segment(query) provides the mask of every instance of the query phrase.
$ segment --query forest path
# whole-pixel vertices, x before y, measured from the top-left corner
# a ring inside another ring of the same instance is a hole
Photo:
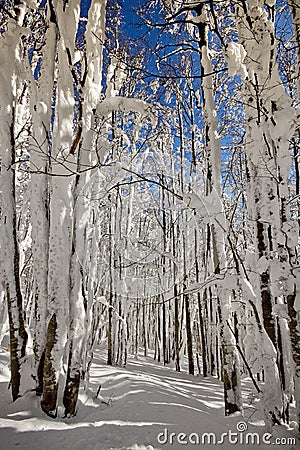
[[[40,411],[37,399],[30,393],[19,399],[16,403],[12,403],[7,389],[8,373],[7,367],[8,357],[7,352],[1,352],[0,357],[0,398],[1,402],[0,425],[0,449],[9,450],[17,448],[21,450],[126,450],[191,449],[199,448],[207,450],[216,447],[227,450],[246,447],[264,450],[271,447],[263,442],[263,435],[267,432],[258,412],[253,407],[247,406],[242,417],[224,417],[222,384],[213,377],[206,378],[189,375],[183,372],[177,373],[173,369],[154,362],[151,358],[139,357],[139,359],[129,358],[127,368],[106,366],[103,358],[97,353],[91,370],[90,385],[92,397],[88,397],[81,392],[77,417],[70,419],[50,419]],[[287,438],[293,436],[283,427],[277,427],[272,437],[267,437],[272,444],[278,436]],[[256,433],[255,442],[259,439],[259,444],[244,443],[247,433]],[[248,380],[243,383],[244,393],[248,397],[251,386]],[[276,445],[276,449],[297,449],[296,445]],[[95,398],[99,385],[101,385],[99,397]],[[247,431],[241,432],[242,428],[246,423]],[[208,444],[209,437],[202,433],[212,433]]]

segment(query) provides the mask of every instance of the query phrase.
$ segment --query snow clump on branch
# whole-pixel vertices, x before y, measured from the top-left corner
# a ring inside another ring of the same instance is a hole
[[[229,42],[226,52],[225,59],[228,65],[228,72],[229,76],[240,75],[244,80],[248,75],[248,73],[244,61],[247,53],[243,45],[235,42]]]

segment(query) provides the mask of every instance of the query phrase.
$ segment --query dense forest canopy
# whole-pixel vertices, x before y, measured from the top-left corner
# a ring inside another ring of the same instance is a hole
[[[241,378],[250,375],[257,404],[269,424],[288,422],[290,403],[295,402],[300,415],[299,247],[299,58],[300,9],[297,0],[121,1],[2,0],[0,4],[0,163],[0,234],[0,329],[3,342],[9,342],[12,397],[14,401],[31,386],[41,399],[41,409],[54,418],[62,405],[66,416],[75,416],[79,389],[88,389],[89,372],[96,346],[106,354],[107,364],[125,365],[129,354],[148,353],[166,365],[174,362],[175,370],[181,371],[183,358],[187,357],[189,374],[213,375],[223,380],[225,415],[242,411]]]

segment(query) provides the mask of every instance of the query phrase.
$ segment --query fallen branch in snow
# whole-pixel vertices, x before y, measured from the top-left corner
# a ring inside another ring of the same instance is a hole
[[[106,405],[109,406],[112,402],[112,396],[111,396],[107,399],[109,400],[101,399],[100,398],[101,403]],[[98,399],[102,386],[101,384],[100,384],[97,390],[95,397],[95,399]]]
[[[98,397],[102,386],[100,385],[102,384],[100,384],[97,390],[96,397],[97,399]]]

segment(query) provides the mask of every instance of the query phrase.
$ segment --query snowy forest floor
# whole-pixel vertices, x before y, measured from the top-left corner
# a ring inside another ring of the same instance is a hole
[[[1,349],[0,356],[0,449],[8,450],[17,448],[23,450],[80,450],[118,450],[143,450],[193,448],[209,449],[216,447],[223,449],[245,448],[260,449],[275,448],[262,442],[264,433],[268,433],[261,415],[249,402],[249,397],[252,387],[248,379],[243,380],[243,391],[245,403],[243,417],[224,417],[222,383],[212,377],[206,378],[188,375],[183,371],[179,374],[173,369],[141,356],[137,359],[130,357],[126,368],[107,366],[99,351],[92,366],[90,382],[91,398],[81,393],[76,417],[72,419],[60,418],[54,420],[46,416],[40,409],[39,400],[33,393],[29,392],[13,403],[8,388],[9,374],[8,365],[9,353]],[[279,449],[300,449],[300,442],[296,436],[295,430],[276,425],[271,437],[267,435],[266,440]],[[228,435],[224,437],[224,443],[214,443],[208,444],[208,436],[201,444],[202,433],[214,433],[216,442],[222,442],[221,433],[233,433],[231,440],[239,439],[237,444],[230,443]],[[248,445],[244,442],[246,433],[258,433],[260,443],[252,445],[250,437]],[[178,440],[197,442],[195,432],[199,438],[199,444],[180,444]],[[295,444],[286,442],[291,437],[295,438]],[[98,398],[95,397],[100,384],[101,388]],[[246,424],[247,430],[242,433],[242,428]],[[185,433],[186,437],[180,437],[178,433]],[[277,438],[280,444],[275,443]]]

